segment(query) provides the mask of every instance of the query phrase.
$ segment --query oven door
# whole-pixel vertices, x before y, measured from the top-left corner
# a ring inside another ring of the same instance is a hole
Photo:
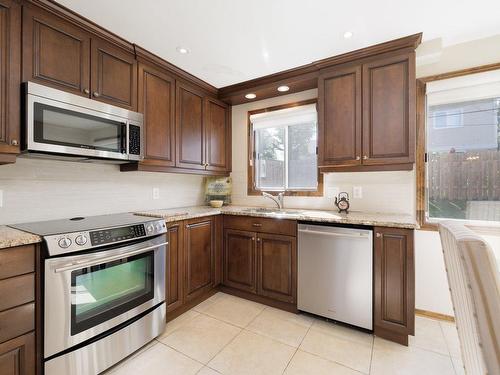
[[[164,302],[165,298],[165,279],[166,235],[158,237],[127,246],[81,255],[52,258],[45,260],[44,335],[44,356],[48,358],[62,351],[105,332]]]

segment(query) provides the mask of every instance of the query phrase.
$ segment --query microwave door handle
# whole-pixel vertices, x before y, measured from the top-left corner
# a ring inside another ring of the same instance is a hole
[[[122,123],[121,126],[121,150],[122,154],[124,154],[128,153],[128,136],[129,138],[128,131],[128,127],[126,123]]]
[[[98,258],[95,258],[91,260],[83,260],[77,261],[61,267],[56,268],[53,272],[58,273],[89,267],[91,266],[109,262],[127,257],[128,257],[146,252],[150,250],[158,248],[162,246],[168,245],[168,242],[165,242],[158,244],[139,249],[132,251],[110,256]]]

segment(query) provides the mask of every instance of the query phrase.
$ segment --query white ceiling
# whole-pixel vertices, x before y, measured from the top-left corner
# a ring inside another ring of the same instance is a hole
[[[421,0],[417,1],[385,0],[336,1],[332,0],[136,0],[57,0],[62,4],[126,39],[141,46],[217,87],[221,87],[302,65],[313,61],[418,32],[424,32],[423,41],[442,38],[444,46],[493,35],[500,34],[500,0]],[[190,54],[180,55],[175,48],[180,46],[189,48]],[[353,32],[353,37],[347,40],[342,37],[345,31]]]

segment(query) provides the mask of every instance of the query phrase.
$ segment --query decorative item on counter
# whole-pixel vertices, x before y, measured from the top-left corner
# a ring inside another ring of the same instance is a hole
[[[205,203],[210,205],[210,201],[219,200],[224,202],[222,203],[227,205],[231,203],[232,183],[231,177],[207,177],[205,181],[206,181],[205,195]]]
[[[212,206],[214,208],[219,208],[223,206],[224,202],[223,200],[210,200],[210,206]]]
[[[347,215],[350,206],[349,201],[349,196],[347,192],[342,192],[338,194],[338,197],[335,197],[335,204],[339,210],[339,213],[345,212]]]

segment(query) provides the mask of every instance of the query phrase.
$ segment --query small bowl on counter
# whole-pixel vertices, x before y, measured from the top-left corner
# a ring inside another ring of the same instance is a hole
[[[215,208],[219,208],[223,206],[224,201],[222,200],[212,200],[209,202],[211,207]]]

